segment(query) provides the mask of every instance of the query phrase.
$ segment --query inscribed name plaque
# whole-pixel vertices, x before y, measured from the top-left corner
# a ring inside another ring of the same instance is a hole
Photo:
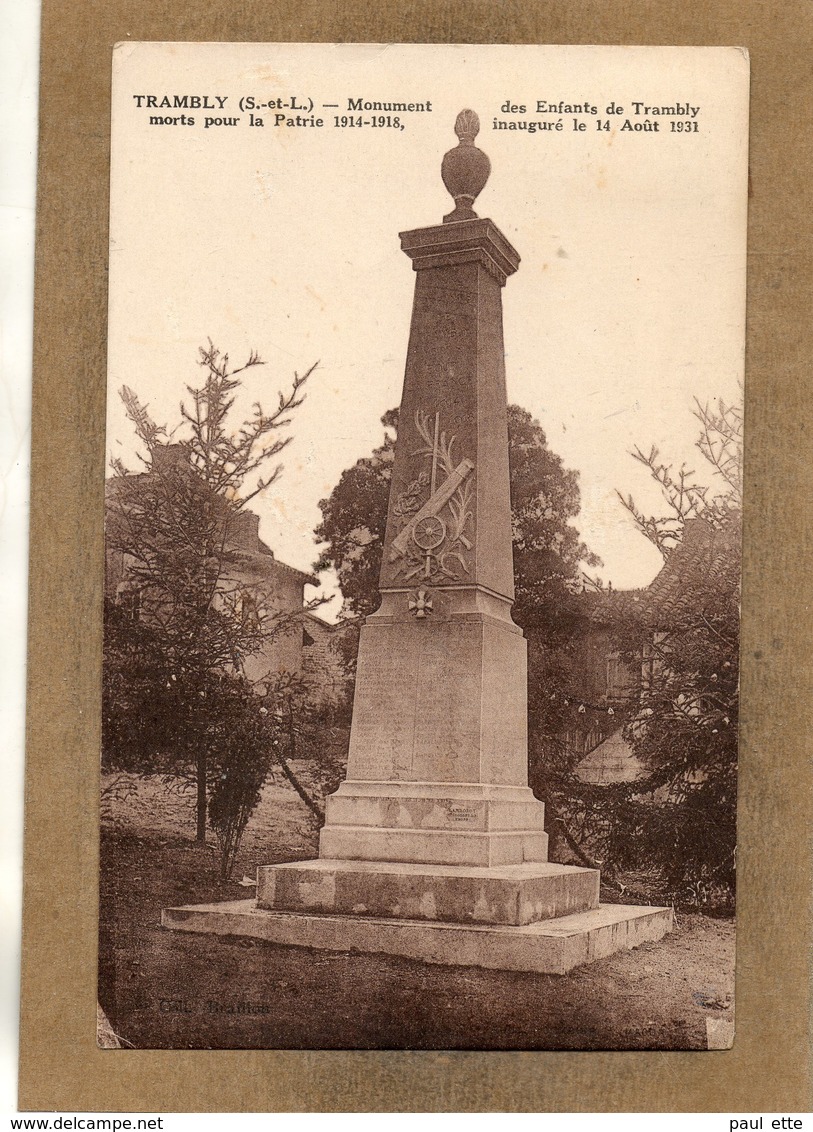
[[[738,48],[619,48],[125,43],[114,49],[106,526],[100,1001],[113,1033],[135,1048],[707,1048],[706,1012],[732,1013],[748,65]],[[296,1008],[327,961],[333,970],[330,1016]],[[430,1011],[430,1002],[458,1000],[462,985],[477,1008]],[[561,987],[575,1006],[565,1022],[554,1006]],[[393,970],[403,999],[387,1010]],[[647,971],[644,1001],[632,985]]]

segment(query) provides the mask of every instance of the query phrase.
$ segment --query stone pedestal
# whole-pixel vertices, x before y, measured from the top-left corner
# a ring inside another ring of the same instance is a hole
[[[563,975],[574,968],[662,938],[671,928],[671,909],[615,905],[604,905],[593,911],[519,926],[457,924],[453,922],[368,918],[363,916],[269,912],[258,909],[253,899],[169,909],[162,912],[162,926],[173,930],[252,938],[274,944],[350,952],[392,955],[428,963]]]
[[[473,145],[477,116],[465,110],[456,126],[461,145],[444,157],[443,177],[457,204],[442,225],[401,233],[401,245],[417,276],[380,579],[381,605],[361,629],[347,778],[327,802],[318,860],[260,867],[256,903],[225,908],[173,909],[164,914],[165,925],[181,930],[209,930],[313,946],[383,951],[438,962],[561,972],[580,962],[663,935],[672,921],[668,909],[600,908],[598,871],[548,863],[543,806],[527,786],[527,644],[511,617],[514,590],[501,291],[520,257],[491,220],[477,218],[471,207],[488,174],[489,162]]]
[[[544,831],[544,807],[531,794],[524,769],[526,754],[525,640],[513,622],[480,613],[457,611],[453,596],[434,589],[432,619],[413,620],[407,609],[408,594],[392,594],[382,609],[395,607],[393,614],[377,614],[362,628],[348,778],[328,801],[320,845],[321,857],[487,866],[547,861],[547,837]]]

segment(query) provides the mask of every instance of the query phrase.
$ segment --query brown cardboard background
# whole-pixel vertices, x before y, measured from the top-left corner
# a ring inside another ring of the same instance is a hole
[[[42,27],[40,150],[36,268],[28,724],[20,1093],[20,1109],[181,1111],[805,1111],[811,1107],[809,1046],[811,869],[810,666],[812,547],[803,504],[812,497],[813,467],[804,447],[813,414],[804,386],[811,345],[811,8],[798,0],[780,6],[728,0],[554,4],[535,0],[433,0],[375,7],[357,0],[302,3],[244,0],[227,6],[210,1],[84,0],[68,6],[45,0]],[[125,40],[306,40],[623,43],[744,45],[752,54],[752,104],[747,367],[747,493],[740,845],[740,914],[738,926],[737,1040],[732,1051],[708,1053],[512,1053],[99,1051],[95,1046],[98,736],[101,605],[110,57],[113,42]]]

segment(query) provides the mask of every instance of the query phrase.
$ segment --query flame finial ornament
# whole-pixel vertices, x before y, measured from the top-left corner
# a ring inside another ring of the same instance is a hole
[[[490,161],[485,153],[476,147],[474,140],[479,132],[480,126],[478,115],[472,109],[464,109],[458,114],[454,129],[459,141],[458,146],[445,154],[442,163],[441,172],[443,183],[455,202],[455,210],[443,218],[443,223],[452,223],[478,218],[472,207],[475,200],[487,182],[491,169]]]
[[[469,109],[464,109],[458,115],[455,124],[454,131],[458,138],[460,144],[472,145],[480,129],[480,124],[478,115],[473,111]]]

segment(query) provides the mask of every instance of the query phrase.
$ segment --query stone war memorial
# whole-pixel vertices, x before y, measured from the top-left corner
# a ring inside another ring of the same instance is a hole
[[[174,930],[247,936],[285,945],[392,954],[433,963],[562,974],[574,967],[664,936],[671,929],[672,909],[599,904],[599,871],[549,862],[543,805],[528,787],[526,641],[510,615],[514,592],[501,288],[520,265],[519,255],[491,219],[479,218],[472,205],[489,178],[490,160],[474,143],[480,124],[474,111],[462,110],[454,127],[460,143],[443,157],[442,178],[456,205],[440,224],[401,233],[401,246],[417,274],[380,580],[381,605],[361,629],[347,777],[327,802],[318,859],[259,868],[256,899],[164,910],[163,925]]]

